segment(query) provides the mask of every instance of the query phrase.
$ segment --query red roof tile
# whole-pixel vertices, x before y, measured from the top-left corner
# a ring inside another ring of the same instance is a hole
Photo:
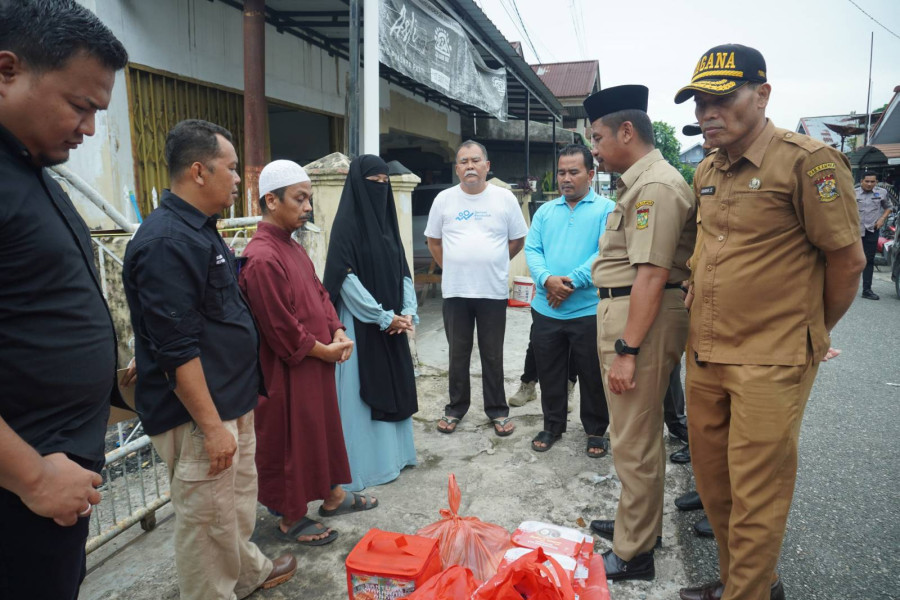
[[[599,76],[599,62],[595,60],[584,61],[530,65],[541,80],[557,98],[578,97],[586,97],[591,94]]]

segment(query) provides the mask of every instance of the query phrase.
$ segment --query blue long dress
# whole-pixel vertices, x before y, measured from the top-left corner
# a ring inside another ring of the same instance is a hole
[[[368,487],[387,483],[396,479],[403,468],[416,465],[416,458],[411,417],[399,422],[378,421],[371,418],[371,409],[360,397],[359,361],[366,359],[354,351],[349,360],[336,366],[335,374],[338,393],[338,400],[345,442],[352,475],[352,484],[342,486],[348,491],[360,491]],[[346,327],[346,334],[355,341],[354,317],[362,322],[378,324],[382,331],[388,328],[394,316],[393,311],[384,311],[355,275],[349,273],[343,282],[337,308],[339,317]],[[413,315],[413,322],[418,325],[417,306],[413,284],[410,278],[405,277],[402,315]]]

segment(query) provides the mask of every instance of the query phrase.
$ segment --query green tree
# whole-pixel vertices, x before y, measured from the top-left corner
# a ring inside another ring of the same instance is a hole
[[[674,127],[662,121],[653,121],[653,128],[656,148],[659,149],[665,159],[680,172],[688,184],[692,184],[695,169],[689,165],[682,164],[680,161],[681,145],[677,139]]]

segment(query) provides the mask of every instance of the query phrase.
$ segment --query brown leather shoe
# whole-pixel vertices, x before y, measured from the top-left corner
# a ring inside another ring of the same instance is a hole
[[[682,588],[679,592],[679,597],[683,600],[720,600],[724,592],[724,586],[719,580],[696,587]],[[783,585],[780,578],[771,586],[770,600],[785,600],[785,595]]]
[[[679,596],[681,600],[719,600],[724,592],[724,586],[719,580],[699,586],[683,588],[679,591]]]
[[[269,589],[279,585],[291,579],[297,570],[297,562],[295,557],[291,554],[284,554],[273,561],[273,569],[267,578],[260,587],[263,589]]]

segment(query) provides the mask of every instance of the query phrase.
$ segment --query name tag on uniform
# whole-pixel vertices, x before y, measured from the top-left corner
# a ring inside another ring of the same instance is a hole
[[[700,194],[701,196],[708,195],[714,195],[715,193],[715,186],[708,186],[700,189]]]

